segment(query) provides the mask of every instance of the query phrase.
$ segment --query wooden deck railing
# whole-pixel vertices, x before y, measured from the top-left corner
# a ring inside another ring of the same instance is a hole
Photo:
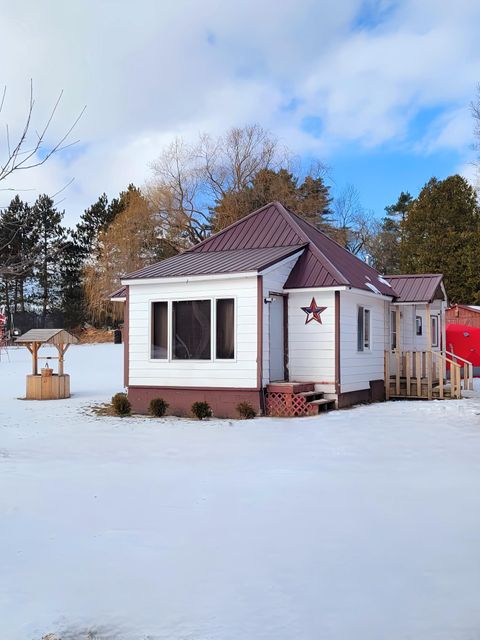
[[[461,398],[462,384],[462,370],[463,372],[463,389],[473,389],[473,366],[467,361],[452,354],[435,351],[399,351],[385,351],[385,384],[386,398],[395,397],[410,397],[431,399],[435,397],[442,399],[448,396],[454,398]],[[447,388],[447,374],[448,364],[450,368],[450,386]],[[393,365],[391,359],[395,360]]]
[[[473,390],[473,364],[467,360],[462,357],[457,355],[450,351],[445,351],[446,356],[450,358],[454,362],[461,365],[460,366],[463,370],[463,376],[464,384],[463,388],[466,390]]]

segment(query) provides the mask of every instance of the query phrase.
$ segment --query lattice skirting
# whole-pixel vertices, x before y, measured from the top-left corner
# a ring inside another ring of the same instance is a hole
[[[298,394],[274,392],[267,392],[266,397],[266,403],[267,415],[281,417],[296,417],[318,415],[318,407],[307,402],[304,396]]]

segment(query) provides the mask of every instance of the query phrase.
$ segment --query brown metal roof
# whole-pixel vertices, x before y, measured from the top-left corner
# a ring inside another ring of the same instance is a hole
[[[126,293],[127,287],[123,286],[111,293],[108,297],[108,299],[115,301],[116,300],[125,300],[126,298]]]
[[[154,265],[127,275],[125,279],[213,274],[261,270],[302,247],[307,247],[289,275],[284,288],[295,288],[341,286],[349,286],[393,297],[395,292],[388,281],[380,276],[377,271],[355,256],[326,235],[277,202],[271,202],[183,253]]]
[[[308,243],[308,248],[297,262],[285,284],[285,288],[325,287],[330,286],[350,286],[391,296],[396,295],[387,281],[381,279],[377,271],[355,256],[326,235],[277,202],[273,201],[189,250],[194,253],[203,253],[211,251],[228,251],[239,248],[264,246],[269,247]]]
[[[306,243],[298,243],[294,246],[285,246],[261,248],[247,248],[219,251],[185,252],[164,260],[161,262],[126,275],[122,280],[128,280],[148,278],[155,278],[221,274],[247,272],[257,272],[267,268],[279,261],[304,249]]]
[[[416,275],[405,275],[385,276],[385,280],[389,281],[397,294],[396,302],[429,303],[436,299],[443,299],[444,295],[440,285],[443,279],[443,274],[418,274]]]

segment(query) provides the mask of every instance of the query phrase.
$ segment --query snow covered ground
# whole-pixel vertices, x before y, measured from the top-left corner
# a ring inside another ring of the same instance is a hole
[[[113,345],[71,347],[65,365],[72,376],[72,399],[44,403],[20,401],[30,363],[28,351],[12,349],[0,362],[0,640],[38,640],[50,632],[65,640],[84,638],[87,630],[100,640],[293,640],[477,640],[480,636],[480,400],[379,404],[312,418],[288,420],[268,419],[240,422],[98,418],[84,413],[85,405],[106,400],[122,386],[122,349]]]

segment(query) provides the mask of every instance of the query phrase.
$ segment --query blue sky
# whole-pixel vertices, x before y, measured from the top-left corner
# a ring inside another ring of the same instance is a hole
[[[350,183],[357,187],[363,207],[379,215],[405,189],[415,195],[432,175],[441,178],[458,171],[473,181],[473,125],[469,109],[480,80],[480,49],[478,45],[480,2],[459,0],[454,3],[429,0],[341,0],[336,3],[314,0],[245,0],[241,3],[215,0],[139,0],[135,4],[124,0],[79,0],[12,3],[0,0],[0,34],[5,50],[2,80],[8,87],[7,100],[0,118],[1,131],[7,121],[12,132],[20,130],[30,81],[33,77],[36,98],[35,124],[38,128],[61,89],[65,92],[51,132],[51,144],[86,104],[87,110],[75,132],[81,145],[55,158],[35,172],[18,175],[8,187],[28,190],[29,198],[39,192],[55,193],[74,177],[74,181],[61,195],[71,222],[104,191],[112,197],[132,181],[141,186],[152,177],[151,163],[176,136],[192,142],[202,131],[221,136],[229,127],[258,122],[303,159],[316,158],[328,165],[334,194]]]

